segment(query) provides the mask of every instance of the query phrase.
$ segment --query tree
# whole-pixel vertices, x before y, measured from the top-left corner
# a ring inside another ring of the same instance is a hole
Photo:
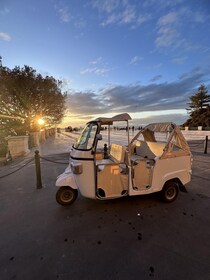
[[[11,69],[2,66],[0,58],[0,124],[3,129],[10,133],[19,134],[25,133],[27,131],[33,131],[38,129],[37,119],[41,117],[44,118],[46,125],[52,126],[60,122],[64,115],[66,94],[61,92],[62,82],[48,76],[44,77],[36,72],[34,69],[26,65],[22,68],[18,67]]]
[[[205,85],[202,84],[198,89],[197,93],[196,93],[190,97],[191,102],[187,104],[189,104],[189,108],[187,110],[191,111],[189,112],[191,113],[196,111],[200,111],[201,109],[206,108],[209,106],[210,100],[210,95],[206,94],[208,93],[208,91],[205,86]]]
[[[190,118],[186,121],[185,126],[201,126],[205,127],[210,126],[210,95],[208,95],[208,91],[205,86],[203,84],[199,86],[198,90],[195,94],[190,97],[190,103],[188,103],[189,107],[187,109],[190,115]]]

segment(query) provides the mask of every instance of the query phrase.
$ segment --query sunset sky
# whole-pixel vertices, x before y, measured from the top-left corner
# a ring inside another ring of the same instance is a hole
[[[0,54],[3,59],[3,65],[10,67],[28,65],[34,68],[43,75],[51,75],[58,79],[63,80],[63,89],[68,91],[66,116],[63,125],[79,125],[99,115],[115,114],[127,112],[135,119],[140,119],[135,123],[144,124],[155,121],[173,121],[179,124],[184,122],[187,118],[186,109],[190,94],[194,94],[201,83],[205,84],[210,92],[210,1],[206,0],[93,0],[86,1],[80,0],[33,0],[0,0]]]

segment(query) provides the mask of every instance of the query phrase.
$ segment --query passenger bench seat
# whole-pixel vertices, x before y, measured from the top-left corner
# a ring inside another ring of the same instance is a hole
[[[111,144],[110,153],[111,159],[112,159],[116,162],[124,162],[125,158],[125,150],[126,150],[124,146],[119,145],[115,144]]]

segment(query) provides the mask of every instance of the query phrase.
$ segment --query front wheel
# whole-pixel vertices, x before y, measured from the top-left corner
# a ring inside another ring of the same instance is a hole
[[[178,185],[176,182],[172,181],[167,181],[169,182],[166,182],[164,186],[162,191],[161,192],[162,200],[165,202],[172,202],[177,198],[179,190]]]
[[[63,206],[67,206],[73,204],[73,203],[76,199],[78,195],[78,193],[77,189],[71,189],[73,188],[66,186],[62,186],[64,187],[60,187],[56,194],[56,200],[59,204]]]

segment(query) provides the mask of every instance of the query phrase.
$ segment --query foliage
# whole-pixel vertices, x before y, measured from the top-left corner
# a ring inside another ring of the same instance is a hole
[[[66,94],[61,93],[62,82],[48,76],[44,77],[31,67],[25,65],[23,68],[15,67],[14,69],[10,69],[1,65],[1,58],[0,60],[0,121],[1,129],[11,134],[22,135],[26,133],[26,131],[34,131],[38,130],[38,125],[37,121],[41,116],[47,125],[52,126],[59,123],[64,115]]]
[[[198,111],[193,113],[192,117],[187,120],[184,125],[185,126],[194,126],[192,127],[203,126],[204,128],[206,127],[210,127],[210,107],[205,108],[207,109],[201,109]]]
[[[191,102],[187,104],[189,104],[189,108],[186,110],[189,110],[191,115],[194,112],[204,108],[207,108],[209,106],[210,100],[210,95],[207,94],[208,92],[205,86],[205,85],[202,84],[198,89],[197,93],[196,93],[190,97]]]
[[[5,157],[8,151],[7,141],[5,139],[6,135],[2,132],[4,131],[0,131],[0,157]]]
[[[187,104],[189,104],[189,108],[186,109],[189,111],[190,117],[186,122],[184,125],[187,126],[198,126],[209,127],[210,125],[210,95],[207,94],[208,92],[205,86],[206,85],[200,85],[197,92],[193,95],[190,98],[191,102]]]

